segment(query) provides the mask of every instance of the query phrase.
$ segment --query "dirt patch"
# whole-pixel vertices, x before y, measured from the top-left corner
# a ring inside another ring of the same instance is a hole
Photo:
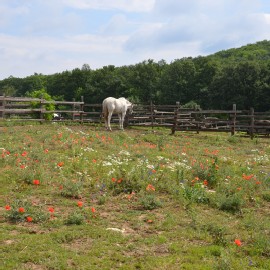
[[[16,241],[14,240],[5,240],[3,243],[7,245],[10,245],[14,243]]]
[[[161,244],[163,245],[159,245],[154,248],[154,251],[155,255],[159,256],[166,255],[170,253],[168,246],[165,244]]]
[[[49,268],[46,267],[41,265],[35,264],[31,262],[29,262],[25,264],[24,265],[22,269],[25,270],[45,270]]]
[[[80,252],[84,252],[89,249],[92,245],[93,241],[93,239],[89,238],[82,238],[78,239],[75,239],[74,241],[67,243],[63,244],[63,246],[67,249],[69,249],[73,251]]]

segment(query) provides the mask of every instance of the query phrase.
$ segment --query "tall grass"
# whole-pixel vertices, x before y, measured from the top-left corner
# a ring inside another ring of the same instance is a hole
[[[105,132],[102,128],[85,126],[68,126],[57,124],[34,126],[9,126],[0,128],[1,136],[0,140],[1,210],[1,249],[3,269],[246,269],[251,266],[255,269],[269,269],[270,215],[270,170],[269,166],[270,152],[269,138],[257,138],[255,142],[247,138],[219,134],[218,139],[212,134],[178,133],[174,136],[169,136],[167,130],[133,129],[122,131]]]

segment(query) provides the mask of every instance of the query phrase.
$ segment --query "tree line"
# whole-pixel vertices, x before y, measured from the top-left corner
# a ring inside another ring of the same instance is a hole
[[[270,41],[265,41],[249,44],[240,48],[221,51],[208,56],[188,57],[174,60],[170,64],[163,60],[156,62],[151,59],[132,65],[118,67],[111,65],[94,70],[86,63],[80,68],[50,75],[36,74],[23,78],[10,77],[0,81],[0,95],[21,96],[31,96],[35,91],[47,93],[57,100],[79,100],[82,95],[86,103],[101,103],[103,99],[109,96],[119,97],[123,96],[137,103],[173,104],[177,101],[188,106],[199,105],[204,109],[230,109],[235,102],[238,109],[248,109],[252,107],[257,111],[270,111]]]

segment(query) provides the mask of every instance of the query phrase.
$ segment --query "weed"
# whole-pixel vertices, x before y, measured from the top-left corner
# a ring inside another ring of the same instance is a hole
[[[70,213],[64,222],[64,224],[69,225],[83,225],[81,224],[85,223],[85,217],[81,211],[75,211],[77,212]]]
[[[63,197],[80,198],[81,198],[83,187],[83,183],[80,181],[78,181],[66,179],[63,183],[63,184],[59,186],[60,192],[60,193]]]
[[[42,206],[34,205],[25,200],[14,200],[11,204],[7,205],[6,204],[6,208],[5,217],[7,221],[15,223],[20,222],[35,222],[33,223],[43,222],[49,219],[49,213],[44,211]]]
[[[270,202],[270,191],[263,191],[262,193],[262,197],[265,201]]]
[[[219,166],[218,165],[218,160],[216,156],[210,164],[209,165],[209,161],[207,164],[199,163],[198,165],[198,163],[194,166],[193,175],[196,179],[197,178],[202,181],[207,181],[207,186],[210,188],[214,188],[217,186],[218,180],[218,170]]]
[[[234,136],[229,136],[227,140],[229,140],[227,141],[233,144],[236,144],[240,142],[240,138],[238,136],[232,135]]]
[[[226,246],[228,244],[226,239],[225,236],[226,231],[225,228],[220,226],[216,224],[209,224],[205,226],[208,233],[212,236],[213,240],[213,244],[222,246]]]
[[[158,199],[157,199],[156,195],[152,194],[145,194],[140,198],[139,203],[143,208],[143,209],[147,210],[151,210],[162,207],[162,204],[160,200]]]
[[[204,186],[200,183],[195,183],[195,184],[191,186],[187,185],[183,186],[182,190],[184,198],[190,202],[203,203],[208,203],[209,201],[208,194],[207,194]]]
[[[241,210],[241,208],[243,203],[242,198],[238,195],[240,194],[233,194],[228,196],[224,195],[219,197],[218,200],[218,208],[221,210],[230,212],[234,213],[242,211]]]

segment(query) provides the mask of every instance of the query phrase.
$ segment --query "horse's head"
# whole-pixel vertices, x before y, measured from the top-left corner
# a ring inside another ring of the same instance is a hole
[[[127,105],[127,109],[130,115],[131,114],[133,113],[133,104],[127,100],[126,99]]]

